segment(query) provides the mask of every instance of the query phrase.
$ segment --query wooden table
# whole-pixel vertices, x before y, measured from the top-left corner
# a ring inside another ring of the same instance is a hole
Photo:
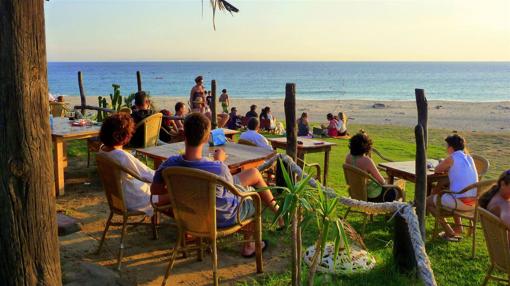
[[[241,132],[237,130],[234,130],[226,128],[222,128],[224,132],[226,137],[232,140],[233,140],[233,137],[237,134]]]
[[[216,149],[223,149],[227,156],[225,162],[233,175],[247,169],[257,167],[265,161],[275,155],[275,152],[264,148],[245,145],[228,142],[225,145],[214,147],[205,146],[203,150],[203,156],[206,157]],[[182,154],[184,151],[184,142],[178,142],[159,146],[136,149],[138,153],[145,155],[154,160],[155,168],[159,167],[160,164],[168,158],[175,155]]]
[[[380,163],[379,166],[385,170],[389,177],[389,181],[388,183],[392,184],[395,178],[398,178],[415,183],[416,183],[415,161],[407,161],[403,162],[390,162]],[[431,190],[432,185],[431,183],[437,182],[448,178],[448,173],[440,174],[434,173],[433,169],[427,169],[427,195],[429,195]],[[430,160],[430,159],[426,162],[433,162],[435,167],[437,164],[437,160]]]
[[[327,178],[329,166],[329,159],[330,153],[332,146],[336,146],[338,144],[329,142],[310,139],[306,138],[302,138],[298,137],[297,154],[298,158],[304,161],[304,157],[306,153],[311,153],[324,152],[324,171],[322,183],[325,187],[327,184]],[[282,149],[286,149],[287,143],[287,137],[282,137],[280,138],[268,138],[272,145],[275,150],[278,148]],[[304,166],[299,161],[297,165]],[[301,142],[303,144],[298,144]]]
[[[64,168],[66,168],[68,163],[64,148],[64,141],[89,138],[98,136],[99,134],[100,126],[90,126],[76,127],[71,125],[72,121],[67,118],[61,117],[53,119],[52,140],[54,147],[53,153],[54,167],[55,191],[57,196],[64,195],[64,187],[65,183],[64,178]]]

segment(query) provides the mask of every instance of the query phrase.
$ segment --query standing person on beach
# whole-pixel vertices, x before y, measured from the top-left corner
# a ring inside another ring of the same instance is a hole
[[[219,103],[220,101],[223,111],[223,113],[227,113],[228,115],[229,100],[229,96],[226,89],[224,89],[223,88],[222,93],[219,98]]]
[[[256,118],[258,117],[258,113],[256,112],[257,106],[255,105],[251,105],[250,107],[250,111],[247,112],[245,116],[245,117],[250,118],[254,117]]]
[[[203,76],[197,76],[195,79],[195,86],[191,89],[190,94],[189,102],[192,109],[199,108],[198,103],[196,107],[194,101],[200,101],[196,99],[199,97],[202,97],[202,102],[206,102],[206,98],[205,91],[203,84]]]

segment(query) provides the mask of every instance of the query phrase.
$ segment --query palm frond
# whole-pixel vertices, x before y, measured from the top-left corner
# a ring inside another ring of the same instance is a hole
[[[227,11],[232,14],[232,13],[236,13],[240,10],[228,2],[224,0],[210,0],[211,5],[213,10],[213,26],[214,30],[216,30],[215,23],[215,18],[216,10],[223,11]],[[202,4],[203,4],[203,0],[202,0]]]

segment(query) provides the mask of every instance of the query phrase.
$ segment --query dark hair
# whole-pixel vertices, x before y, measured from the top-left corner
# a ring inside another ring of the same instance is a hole
[[[350,139],[349,144],[350,154],[353,156],[359,156],[364,155],[369,153],[372,147],[372,141],[367,134],[363,132],[359,132]]]
[[[195,81],[197,84],[201,81],[203,81],[203,76],[197,76],[195,79]]]
[[[247,128],[250,130],[256,130],[259,125],[259,120],[255,117],[251,117],[248,122],[247,124]]]
[[[208,139],[209,133],[211,128],[211,124],[209,119],[204,115],[200,113],[190,113],[184,120],[184,133],[187,145],[194,147],[196,147],[203,143],[205,143]]]
[[[448,146],[452,147],[454,150],[455,151],[464,150],[465,148],[465,139],[456,133],[445,138],[446,143],[447,141]]]
[[[479,205],[483,208],[487,208],[487,207],[491,200],[499,191],[501,187],[502,182],[505,182],[506,186],[510,184],[510,169],[503,172],[498,179],[497,184],[494,186],[488,191],[482,195],[479,199]]]
[[[251,111],[253,111],[258,107],[255,105],[251,105],[250,108]]]
[[[332,120],[334,118],[332,114],[330,113],[327,114],[327,119],[330,120]]]
[[[57,102],[64,102],[64,97],[61,95],[57,97]]]
[[[236,107],[232,107],[231,110],[231,112],[237,111]]]
[[[225,89],[223,89],[222,92],[225,93],[228,91]]]
[[[306,117],[308,116],[306,112],[303,112],[301,116],[301,118]]]
[[[182,102],[177,102],[175,105],[175,112],[177,112],[182,108],[183,108],[185,104]]]
[[[145,104],[147,97],[147,93],[146,95],[145,91],[137,91],[139,92],[135,93],[135,105],[138,106],[143,106],[141,105]]]
[[[109,117],[104,120],[101,127],[99,136],[102,143],[107,146],[110,147],[125,145],[129,142],[135,130],[135,125],[133,120],[130,114],[124,113],[115,113]]]

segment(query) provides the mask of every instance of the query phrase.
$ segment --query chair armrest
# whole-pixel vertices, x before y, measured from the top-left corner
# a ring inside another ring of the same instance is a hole
[[[163,211],[167,210],[171,208],[171,204],[163,205],[156,205],[153,201],[153,194],[150,195],[150,200],[151,206],[152,206],[154,210],[159,211]],[[160,194],[159,196],[161,196]]]
[[[401,198],[405,201],[405,191],[400,187],[396,185],[389,184],[385,184],[380,186],[382,187],[384,192],[383,197],[385,196],[387,192],[393,189],[397,191],[399,193]]]

